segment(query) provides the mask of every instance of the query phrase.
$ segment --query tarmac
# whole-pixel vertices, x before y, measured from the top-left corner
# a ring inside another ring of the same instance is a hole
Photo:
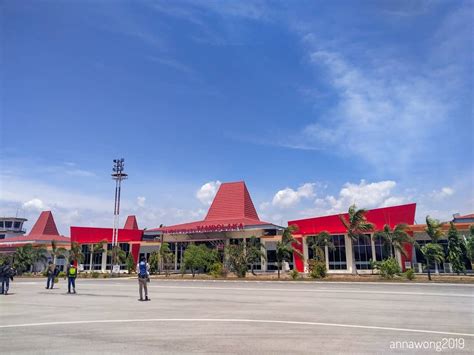
[[[76,284],[77,294],[67,294],[67,282],[61,279],[52,291],[45,289],[46,279],[18,279],[11,283],[9,296],[0,296],[0,353],[68,354],[165,353],[174,354],[191,353],[286,354],[309,353],[319,354],[338,353],[362,354],[401,353],[407,354],[458,353],[474,353],[474,285],[450,284],[416,284],[335,282],[231,281],[151,280],[149,287],[150,302],[138,302],[138,283],[136,279],[77,279]]]

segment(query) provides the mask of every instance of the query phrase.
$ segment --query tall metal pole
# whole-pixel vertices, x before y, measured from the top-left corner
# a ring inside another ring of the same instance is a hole
[[[120,159],[113,159],[114,164],[112,178],[116,182],[114,208],[114,219],[112,235],[112,270],[113,272],[113,267],[117,262],[116,248],[118,245],[118,238],[119,220],[120,208],[121,186],[121,181],[127,179],[128,175],[124,171],[124,159],[122,158]]]

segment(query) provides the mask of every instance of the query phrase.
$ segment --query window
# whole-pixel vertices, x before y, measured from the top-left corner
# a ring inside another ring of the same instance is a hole
[[[366,234],[358,237],[353,243],[354,251],[354,255],[356,267],[359,270],[370,270],[370,261],[373,257],[372,255],[371,240],[370,235]]]
[[[347,269],[345,239],[344,235],[332,235],[332,241],[335,247],[333,250],[329,249],[328,252],[329,270],[343,270]]]
[[[316,253],[314,252],[314,248],[313,248],[308,245],[308,260],[311,260],[316,258]],[[324,261],[326,260],[326,252],[325,247],[321,247],[322,252],[323,250],[323,255],[321,255],[323,259],[321,260]]]
[[[2,228],[3,230],[4,226],[4,221],[0,221],[0,228]]]
[[[90,246],[86,244],[82,244],[84,245],[81,245],[81,250],[84,257],[83,261],[84,269],[85,270],[89,270],[90,266]]]
[[[93,257],[93,270],[101,270],[102,266],[102,257],[103,253],[95,253]]]
[[[4,222],[5,224],[5,228],[8,229],[12,228],[13,222],[11,221],[6,221]]]
[[[374,240],[375,249],[376,255],[376,259],[377,261],[381,261],[390,257],[390,246],[386,243],[384,243],[384,241],[382,237],[375,237]]]
[[[5,236],[5,234],[0,234],[0,240],[3,239],[5,239],[6,234]]]
[[[21,226],[21,222],[14,222],[14,227],[15,229],[19,229]]]
[[[275,263],[277,262],[276,251],[277,250],[267,250],[267,262],[270,263]]]
[[[415,248],[416,259],[417,263],[424,264],[424,271],[427,271],[426,266],[427,262],[422,252],[421,253],[421,248],[425,245],[429,243],[432,243],[431,240],[421,240],[417,241],[419,248]],[[443,248],[445,255],[447,255],[447,240],[442,240],[438,242]],[[440,263],[442,264],[438,264],[438,271],[440,272],[444,272],[444,263]],[[430,264],[430,269],[433,273],[435,270],[435,266],[434,264]]]

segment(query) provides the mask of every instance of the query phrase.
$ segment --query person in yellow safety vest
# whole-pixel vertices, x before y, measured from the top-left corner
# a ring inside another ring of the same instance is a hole
[[[77,268],[72,263],[68,266],[67,270],[68,284],[68,294],[72,293],[71,292],[71,285],[72,287],[73,293],[76,294],[75,285],[75,280],[77,276]]]

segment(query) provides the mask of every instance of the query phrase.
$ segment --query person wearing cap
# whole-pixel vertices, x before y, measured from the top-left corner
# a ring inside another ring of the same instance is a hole
[[[71,262],[67,269],[68,285],[68,292],[66,293],[70,294],[71,292],[71,285],[72,287],[72,293],[76,294],[75,286],[75,282],[77,275],[77,267]]]

